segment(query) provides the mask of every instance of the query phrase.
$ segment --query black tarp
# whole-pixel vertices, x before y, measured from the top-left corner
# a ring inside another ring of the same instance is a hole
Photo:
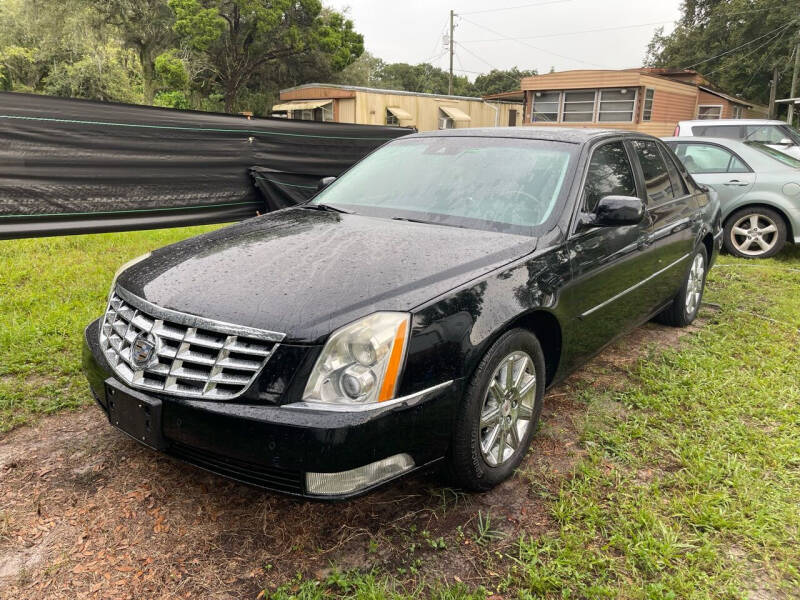
[[[275,119],[250,119],[228,115],[0,92],[0,239],[151,228],[232,221],[275,209],[308,197],[320,176],[336,176],[381,143],[411,132],[407,129]],[[269,180],[284,183],[279,188]]]

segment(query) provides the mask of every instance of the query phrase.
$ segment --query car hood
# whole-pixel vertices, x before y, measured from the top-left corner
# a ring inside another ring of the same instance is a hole
[[[406,311],[495,268],[534,251],[537,239],[524,236],[297,208],[275,212],[162,248],[120,274],[117,285],[158,306],[220,321],[286,333],[286,342],[317,343],[339,326],[377,310]]]

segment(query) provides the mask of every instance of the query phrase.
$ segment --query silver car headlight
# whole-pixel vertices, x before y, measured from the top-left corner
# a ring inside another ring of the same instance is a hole
[[[409,326],[409,317],[408,313],[386,312],[377,312],[341,328],[331,335],[316,362],[304,391],[302,401],[308,403],[323,403],[333,405],[360,405],[383,402],[394,398],[405,356]]]
[[[128,261],[118,268],[115,273],[113,277],[110,290],[109,295],[114,291],[116,284],[117,280],[122,273],[129,268],[142,261],[148,258],[152,255],[152,252],[147,252],[147,253],[132,259]]]

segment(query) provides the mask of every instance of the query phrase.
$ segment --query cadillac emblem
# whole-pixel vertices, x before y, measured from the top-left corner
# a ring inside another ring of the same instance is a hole
[[[155,353],[156,346],[156,342],[154,338],[148,334],[140,333],[134,340],[131,346],[131,361],[135,367],[144,368],[151,362]]]

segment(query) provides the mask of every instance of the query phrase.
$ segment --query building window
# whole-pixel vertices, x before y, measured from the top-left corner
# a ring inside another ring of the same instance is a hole
[[[652,117],[652,113],[654,94],[654,89],[651,88],[647,88],[645,94],[643,106],[642,119],[644,121],[650,121]]]
[[[722,114],[722,105],[700,105],[698,108],[698,119],[720,119]]]
[[[385,123],[389,126],[399,126],[399,119],[388,109],[386,109]]]
[[[574,91],[564,92],[563,116],[562,119],[565,122],[592,122],[594,119],[594,112],[596,92],[594,89],[590,91]]]
[[[439,112],[439,130],[450,129],[455,128],[455,121],[440,109]]]
[[[598,122],[628,122],[633,121],[634,110],[636,97],[636,91],[626,88],[619,89],[604,89],[600,90],[600,96],[598,118]]]
[[[733,117],[734,119],[738,119],[742,118],[742,106],[738,105],[734,105],[733,108]]]
[[[559,115],[559,107],[561,96],[561,92],[557,91],[544,91],[540,92],[535,92],[534,96],[532,112],[532,122],[557,122]]]

